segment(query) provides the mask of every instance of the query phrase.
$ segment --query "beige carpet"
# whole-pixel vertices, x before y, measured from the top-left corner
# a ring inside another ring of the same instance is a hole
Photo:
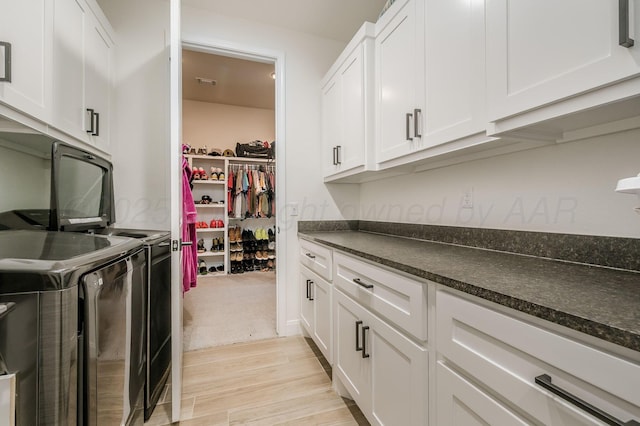
[[[183,346],[185,352],[204,348],[276,337],[276,285],[274,272],[252,272],[243,274],[220,276],[199,276],[197,286],[185,294],[183,314]]]

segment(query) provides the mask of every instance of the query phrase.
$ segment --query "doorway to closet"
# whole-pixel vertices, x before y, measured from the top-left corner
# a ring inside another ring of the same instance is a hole
[[[276,117],[275,62],[269,59],[183,46],[182,55],[182,130],[183,144],[188,145],[183,154],[191,166],[194,178],[191,183],[197,214],[196,232],[197,236],[198,272],[197,286],[184,294],[183,313],[183,343],[184,351],[275,337],[277,333],[277,278],[278,272],[276,182],[278,172],[275,159]]]

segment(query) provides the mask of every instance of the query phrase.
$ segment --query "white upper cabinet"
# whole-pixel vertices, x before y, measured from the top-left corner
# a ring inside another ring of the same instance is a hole
[[[422,113],[424,107],[424,28],[422,21],[423,1],[415,0],[403,1],[399,0],[380,18],[376,26],[375,57],[376,84],[375,89],[376,121],[376,162],[381,163],[407,154],[419,148],[422,130]]]
[[[85,91],[85,109],[89,109],[84,119],[90,121],[85,123],[85,131],[97,147],[106,151],[109,147],[110,127],[110,116],[112,88],[112,58],[113,42],[111,37],[100,21],[93,18],[86,34]]]
[[[537,109],[640,75],[640,47],[637,33],[640,26],[640,1],[592,0],[486,0],[488,120],[494,122]],[[622,94],[604,95],[599,99],[590,98],[550,113],[503,125],[506,130],[589,108],[595,107],[630,96],[640,94],[639,84],[625,89]],[[623,5],[628,3],[629,7],[625,13]],[[636,38],[636,44],[632,45],[632,38]]]
[[[485,48],[484,1],[438,0],[426,0],[425,7],[426,110],[424,114],[424,129],[422,139],[425,148],[456,140],[480,133],[484,133],[486,129],[485,95]]]
[[[400,9],[389,8],[390,17],[383,16],[377,25],[376,48],[376,108],[377,113],[376,160],[381,169],[412,164],[459,154],[464,148],[482,145],[495,139],[486,137],[485,42],[484,1],[410,0]]]
[[[326,182],[368,169],[369,141],[373,139],[372,113],[373,109],[371,96],[373,85],[373,24],[365,22],[323,80],[322,89],[322,129],[323,171]]]
[[[0,102],[28,115],[43,121],[47,121],[50,115],[51,101],[51,51],[53,12],[54,7],[50,0],[21,0],[8,3],[3,6],[0,15]]]
[[[54,90],[54,112],[53,125],[60,130],[84,142],[89,143],[103,150],[108,150],[109,140],[108,118],[110,110],[112,62],[112,49],[113,43],[109,27],[94,13],[98,7],[82,0],[57,0],[55,13],[54,74],[55,83]]]

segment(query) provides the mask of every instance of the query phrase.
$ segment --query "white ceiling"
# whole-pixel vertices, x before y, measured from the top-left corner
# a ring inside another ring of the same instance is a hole
[[[327,38],[345,42],[349,41],[364,21],[376,22],[386,0],[182,0],[183,4],[202,8],[223,15],[255,21],[296,31],[308,33]]]
[[[183,4],[205,9],[219,14],[258,22],[340,41],[346,44],[365,21],[375,22],[386,0],[182,0]],[[274,65],[191,51],[183,50],[183,99],[267,109],[275,109],[275,89],[274,80],[269,77]],[[215,86],[197,83],[196,76],[218,81]]]
[[[182,85],[183,99],[205,102],[268,109],[275,109],[275,82],[271,75],[275,65],[186,50],[182,51]],[[206,84],[201,84],[197,81],[198,77],[216,81],[216,85]]]

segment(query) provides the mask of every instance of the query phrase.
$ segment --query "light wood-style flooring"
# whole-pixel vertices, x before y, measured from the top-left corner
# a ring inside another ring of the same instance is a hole
[[[367,421],[354,403],[338,396],[331,388],[330,368],[311,340],[298,336],[221,346],[184,353],[183,386],[183,399],[180,425],[188,426],[241,425],[368,425]],[[156,408],[152,417],[146,425],[170,425],[170,388],[168,386],[161,402]]]

